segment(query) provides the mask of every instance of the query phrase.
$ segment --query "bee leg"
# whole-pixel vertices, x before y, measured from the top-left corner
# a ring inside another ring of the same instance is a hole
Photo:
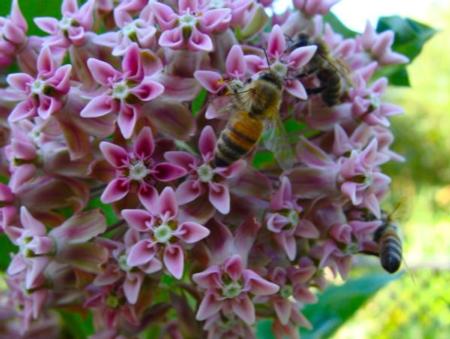
[[[326,88],[324,87],[318,87],[314,88],[307,88],[305,89],[308,95],[312,95],[321,93]]]

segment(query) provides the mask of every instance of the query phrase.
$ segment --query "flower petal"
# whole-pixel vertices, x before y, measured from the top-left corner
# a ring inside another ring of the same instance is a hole
[[[202,300],[196,315],[196,319],[200,321],[202,321],[211,317],[220,311],[222,307],[222,302],[221,302],[219,297],[212,293],[207,293]]]
[[[245,282],[244,289],[250,291],[252,294],[261,296],[264,295],[271,295],[277,293],[279,289],[279,286],[263,278],[251,270],[247,269],[243,272],[244,282]]]
[[[115,81],[117,79],[120,77],[120,73],[116,70],[109,64],[103,61],[93,58],[88,58],[87,65],[94,79],[100,84],[104,86],[110,87]]]
[[[233,312],[246,323],[246,324],[251,325],[255,322],[255,309],[253,304],[249,297],[246,295],[242,295],[241,297],[233,299],[231,302]]]
[[[194,76],[197,81],[209,92],[215,94],[225,87],[225,82],[221,74],[217,72],[205,70],[197,70],[199,71],[195,71]]]
[[[32,87],[31,86],[34,80],[35,79],[28,74],[26,73],[15,73],[13,74],[9,74],[6,79],[7,83],[15,90],[25,92],[27,91],[28,87]]]
[[[155,147],[152,131],[150,127],[145,127],[141,129],[141,130],[135,140],[134,139],[133,150],[134,154],[140,159],[146,159],[151,157],[154,151]]]
[[[316,52],[317,48],[317,46],[313,45],[309,46],[306,46],[297,48],[290,53],[288,59],[289,66],[297,70],[299,69],[309,62],[312,58]]]
[[[165,187],[160,196],[158,201],[159,203],[159,209],[158,214],[161,216],[167,215],[168,217],[173,218],[177,216],[178,212],[178,207],[176,199],[175,193],[171,187]]]
[[[138,209],[126,209],[121,211],[121,215],[125,220],[130,227],[140,232],[145,232],[149,230],[149,226],[153,224],[153,219],[152,215],[148,212],[144,210]]]
[[[184,43],[182,34],[181,30],[179,27],[169,30],[163,32],[160,37],[158,42],[161,47],[165,47],[175,49],[181,48],[182,47]]]
[[[128,272],[125,281],[123,285],[123,290],[128,303],[132,304],[136,304],[139,294],[144,278],[143,274],[142,274],[138,272],[134,273],[135,272]]]
[[[177,200],[180,205],[183,205],[192,201],[199,197],[201,193],[201,186],[198,181],[192,180],[187,180],[179,185],[176,190],[176,194]]]
[[[184,266],[184,254],[182,248],[178,245],[169,245],[165,248],[163,260],[166,268],[176,279],[181,279],[183,274]]]
[[[138,112],[136,107],[124,103],[121,105],[121,109],[118,116],[117,123],[118,126],[122,135],[125,139],[129,139],[132,135],[137,122],[138,116]]]
[[[216,144],[216,136],[213,129],[210,125],[207,125],[202,131],[199,140],[199,151],[201,152],[202,156],[205,161],[211,160],[214,154],[214,152]]]
[[[182,167],[186,169],[186,170],[190,170],[192,167],[196,165],[197,159],[190,153],[182,151],[169,151],[164,153],[164,158],[171,163]]]
[[[230,196],[229,192],[228,187],[222,184],[210,183],[209,186],[209,200],[214,207],[222,214],[228,214],[230,210]]]
[[[101,196],[101,201],[104,203],[110,203],[118,201],[124,198],[128,193],[130,189],[130,181],[126,178],[116,178],[108,184]]]
[[[177,19],[177,15],[174,12],[171,7],[162,3],[158,2],[153,2],[152,1],[151,6],[155,15],[156,19],[163,30],[173,27]]]
[[[125,149],[119,146],[112,143],[103,141],[99,146],[102,153],[106,160],[112,165],[117,168],[125,167],[129,165],[129,158],[128,154]]]
[[[299,80],[295,79],[293,80],[289,80],[285,82],[285,89],[292,95],[302,100],[306,100],[307,98],[307,94],[305,89],[303,85]]]
[[[145,183],[145,184],[141,183],[139,187],[138,194],[138,196],[139,200],[146,209],[152,213],[156,213],[157,211],[157,203],[158,193],[156,189],[156,188],[149,184]]]
[[[174,180],[182,177],[187,174],[187,172],[184,168],[167,162],[157,164],[153,169],[155,172],[153,173],[154,177],[160,181],[165,182]]]
[[[103,116],[112,112],[114,107],[112,98],[107,95],[100,95],[100,96],[93,98],[83,109],[80,113],[80,116],[84,118],[92,118],[99,117]]]
[[[210,231],[205,227],[195,222],[183,222],[173,234],[180,239],[187,243],[194,243],[199,241],[205,238],[209,235]]]
[[[213,44],[211,39],[208,35],[201,32],[197,29],[195,28],[194,27],[190,37],[188,41],[188,45],[192,50],[196,51],[200,51],[211,52],[213,49]]]
[[[234,45],[230,50],[227,56],[226,61],[226,70],[228,74],[236,78],[242,78],[246,73],[247,69],[246,65],[246,61],[244,57],[244,54],[240,45]]]
[[[161,95],[164,91],[164,86],[157,82],[149,79],[149,77],[146,77],[139,85],[133,88],[130,92],[138,98],[139,100],[144,101],[148,101],[152,100]]]
[[[286,49],[286,42],[285,37],[282,30],[279,25],[274,25],[271,32],[269,35],[268,40],[268,45],[267,52],[270,57],[277,58],[283,54]]]
[[[150,240],[144,239],[132,246],[129,252],[127,259],[127,266],[133,267],[145,264],[149,262],[153,259],[156,254],[157,249],[155,244]]]
[[[22,206],[20,209],[20,219],[22,226],[23,227],[28,230],[34,235],[38,235],[41,236],[46,234],[46,229],[43,223],[33,217],[26,207]]]

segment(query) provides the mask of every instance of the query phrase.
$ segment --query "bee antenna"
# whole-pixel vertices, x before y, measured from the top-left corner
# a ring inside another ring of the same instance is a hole
[[[267,50],[265,48],[261,47],[264,52],[265,57],[267,62],[268,68],[270,71],[270,63],[269,58],[267,52]]]

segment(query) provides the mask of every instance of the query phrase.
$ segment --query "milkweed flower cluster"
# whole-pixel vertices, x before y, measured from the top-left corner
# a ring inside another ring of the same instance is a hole
[[[137,0],[88,0],[80,7],[76,0],[62,0],[61,18],[34,18],[44,36],[27,36],[28,27],[16,0],[12,1],[11,15],[0,19],[0,65],[7,79],[0,90],[0,172],[0,230],[16,247],[7,269],[7,290],[0,292],[1,337],[43,332],[57,336],[59,329],[55,311],[69,309],[83,316],[92,313],[96,338],[132,337],[155,325],[173,337],[216,338],[253,337],[256,319],[273,318],[273,332],[279,337],[298,337],[298,326],[311,327],[301,311],[305,304],[316,302],[317,291],[326,288],[328,273],[345,279],[357,254],[377,247],[372,236],[381,223],[380,202],[389,191],[390,178],[379,167],[389,161],[403,161],[390,147],[393,141],[389,117],[403,112],[401,108],[382,100],[389,81],[374,74],[384,66],[408,62],[404,56],[392,51],[393,32],[378,33],[368,24],[363,34],[348,39],[335,32],[323,18],[337,1],[321,0],[294,1],[294,9],[271,18],[265,13],[272,1],[236,0],[231,1],[199,0],[159,1]],[[293,168],[282,170],[270,157],[261,162],[264,146],[258,143],[248,155],[226,167],[214,166],[215,145],[232,111],[222,109],[232,101],[227,92],[230,82],[246,84],[269,68],[282,78],[283,101],[279,111],[282,120],[297,127],[288,136],[294,150]],[[299,33],[322,39],[332,55],[348,67],[350,80],[337,105],[330,106],[307,89],[321,85],[308,66],[319,52],[316,45],[294,46]],[[18,73],[6,74],[7,67],[17,62]]]

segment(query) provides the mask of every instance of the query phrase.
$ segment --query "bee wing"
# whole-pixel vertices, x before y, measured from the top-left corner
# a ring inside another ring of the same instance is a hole
[[[289,142],[287,134],[283,124],[277,112],[277,114],[272,115],[272,118],[267,120],[266,125],[266,132],[263,138],[264,146],[273,153],[275,158],[280,166],[284,170],[288,170],[292,168],[295,162],[295,154]]]

